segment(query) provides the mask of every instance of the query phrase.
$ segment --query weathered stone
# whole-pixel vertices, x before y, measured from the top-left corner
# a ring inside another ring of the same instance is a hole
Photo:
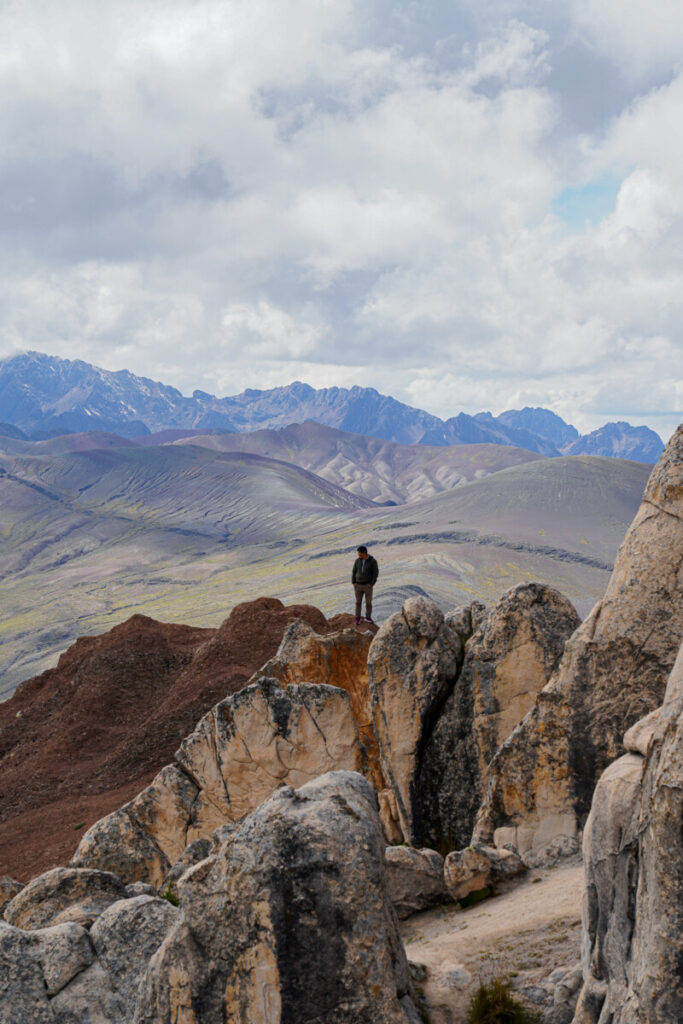
[[[54,1024],[54,1016],[48,1001],[42,967],[35,952],[35,944],[31,933],[26,932],[0,921],[0,1024]]]
[[[73,921],[47,928],[31,931],[34,943],[33,949],[42,967],[47,995],[54,996],[60,991],[78,974],[89,966],[95,959],[92,945],[87,930]]]
[[[384,846],[371,787],[360,775],[339,771],[313,780],[296,791],[282,786],[239,827],[218,853],[190,869],[180,881],[181,915],[178,923],[153,958],[136,1013],[136,1024],[213,1024],[217,1020],[285,1022],[292,1024],[316,1021],[338,1024],[405,1024],[416,1020],[405,956],[387,891],[384,870]]]
[[[149,895],[153,896],[157,895],[155,888],[151,884],[140,882],[137,882],[126,885],[126,895],[128,898],[132,898],[143,895]]]
[[[275,680],[263,678],[213,707],[184,741],[177,753],[177,764],[163,769],[146,790],[124,807],[94,824],[83,837],[71,863],[114,871],[127,882],[146,881],[158,887],[187,846],[196,839],[209,838],[220,825],[243,818],[265,800],[280,783],[299,785],[320,774],[337,769],[361,770],[364,758],[347,692],[332,686],[305,684],[280,687]]]
[[[543,689],[562,656],[565,643],[580,622],[573,605],[552,588],[536,582],[513,587],[481,620],[481,625],[468,641],[462,670],[433,731],[423,742],[417,787],[419,794],[415,830],[421,842],[442,849],[462,848],[469,843],[491,758],[533,705],[536,695]]]
[[[9,924],[22,929],[42,929],[52,925],[73,921],[87,927],[113,902],[125,898],[126,890],[122,881],[112,873],[86,869],[56,868],[32,880],[8,905],[5,912],[5,919]]]
[[[468,605],[457,606],[445,615],[445,623],[456,633],[464,644],[480,626],[487,612],[486,606],[482,602],[476,601]]]
[[[605,596],[567,643],[564,657],[552,679],[537,698],[534,708],[493,758],[474,834],[476,841],[490,841],[496,828],[519,825],[531,831],[530,847],[538,851],[553,838],[575,838],[587,815],[596,780],[608,764],[623,752],[622,734],[661,703],[667,679],[683,635],[683,426],[676,431],[652,473],[639,510],[621,546]],[[629,739],[642,752],[644,731],[639,740]],[[544,830],[545,840],[537,838]]]
[[[449,902],[449,895],[444,882],[444,858],[435,851],[427,849],[418,850],[403,846],[389,846],[385,852],[386,873],[389,896],[400,920],[405,919],[413,914],[438,904]]]
[[[203,838],[195,841],[188,845],[181,856],[173,865],[159,887],[159,892],[164,894],[169,888],[173,891],[178,880],[190,867],[207,857],[211,851],[213,839]]]
[[[94,924],[90,934],[100,966],[107,972],[110,984],[123,1008],[123,1020],[132,1020],[137,998],[139,985],[153,955],[176,922],[179,911],[166,900],[148,896],[140,896],[118,902],[107,908]]]
[[[447,855],[444,864],[444,881],[451,897],[456,903],[471,893],[494,887],[523,874],[526,869],[520,857],[512,851],[473,845],[459,851],[455,851]]]
[[[387,842],[393,845],[399,844],[403,842],[403,834],[399,820],[398,807],[395,794],[392,789],[384,789],[377,792],[378,800],[380,820]]]
[[[683,649],[682,645],[661,706],[650,721],[651,732],[645,756],[630,751],[607,768],[597,784],[584,834],[585,887],[582,910],[584,984],[574,1018],[577,1024],[596,1024],[608,1020],[613,1024],[662,1024],[683,1019],[683,751]]]
[[[354,629],[347,629],[325,635],[316,632],[302,619],[296,619],[288,625],[276,655],[260,669],[259,675],[275,678],[283,686],[302,683],[325,684],[341,688],[349,694],[351,708],[367,757],[366,773],[378,790],[383,786],[376,735],[374,730],[368,680],[367,657],[373,633]]]
[[[383,772],[395,795],[401,829],[406,840],[414,845],[416,837],[415,815],[420,796],[417,790],[417,779],[421,750],[453,688],[462,657],[462,646],[456,635],[445,625],[442,614],[434,603],[423,597],[414,597],[405,602],[401,611],[391,616],[375,636],[369,651],[368,664],[375,730],[378,738]]]
[[[4,915],[4,909],[13,898],[24,888],[24,884],[6,876],[0,877],[0,920]]]
[[[126,1017],[124,1004],[113,987],[110,976],[97,960],[56,995],[50,1003],[54,1024],[122,1024],[131,1018]]]

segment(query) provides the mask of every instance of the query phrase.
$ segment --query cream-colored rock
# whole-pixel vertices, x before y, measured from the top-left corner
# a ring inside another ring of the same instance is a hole
[[[366,773],[378,790],[383,786],[376,735],[374,730],[368,680],[367,658],[373,635],[371,632],[348,629],[325,635],[317,634],[303,619],[295,619],[287,627],[276,655],[262,667],[259,675],[275,678],[283,686],[302,683],[325,684],[341,688],[349,694],[352,712],[367,754]]]
[[[405,919],[413,914],[438,904],[449,902],[449,895],[444,882],[444,859],[438,852],[426,849],[418,850],[404,846],[389,846],[385,852],[386,873],[389,896],[400,920]]]
[[[623,734],[661,703],[669,674],[683,636],[683,427],[679,427],[652,473],[639,510],[621,546],[605,596],[567,643],[563,661],[523,722],[498,751],[491,764],[474,833],[475,840],[489,842],[496,828],[522,825],[533,829],[533,849],[541,850],[540,832],[565,821],[558,839],[571,839],[566,830],[566,816],[574,816],[574,837],[586,819],[596,781],[606,766],[624,751]],[[641,753],[650,726],[647,722],[629,737],[629,745]]]
[[[83,837],[71,864],[115,871],[126,882],[144,881],[159,886],[187,845],[200,838],[207,838],[223,824],[240,820],[263,802],[279,784],[299,785],[333,769],[361,770],[365,761],[351,708],[349,695],[343,690],[325,685],[301,684],[282,688],[275,680],[263,678],[216,705],[198,724],[193,733],[184,740],[176,756],[176,764],[163,769],[148,788],[127,805],[93,825]]]
[[[403,842],[403,834],[400,823],[398,812],[398,807],[395,794],[392,789],[384,789],[379,791],[378,795],[379,815],[385,837],[388,843],[395,845]]]
[[[6,907],[5,918],[9,924],[25,930],[42,929],[52,925],[74,921],[87,926],[112,903],[126,897],[125,887],[122,881],[111,873],[95,870],[68,868],[55,868],[33,879]]]
[[[667,686],[665,703],[649,720],[646,756],[631,751],[609,766],[598,782],[584,834],[585,890],[583,900],[583,969],[585,981],[574,1017],[576,1024],[595,1024],[609,1020],[613,1024],[662,1024],[683,1019],[683,980],[680,969],[683,951],[683,646]]]
[[[415,818],[419,796],[416,788],[420,752],[425,733],[438,715],[455,682],[462,657],[462,646],[458,637],[445,625],[443,615],[434,603],[420,596],[405,602],[401,611],[390,617],[375,636],[369,651],[368,664],[374,723],[379,745],[383,773],[395,796],[399,820],[404,837],[413,845],[419,828]]]
[[[451,898],[456,902],[462,900],[471,893],[494,887],[510,880],[524,873],[525,867],[519,856],[512,851],[490,847],[472,845],[462,850],[449,853],[444,862],[444,880]]]
[[[481,621],[480,626],[468,640],[462,670],[430,733],[423,736],[416,788],[419,795],[420,843],[434,847],[461,849],[470,842],[476,814],[487,779],[489,762],[500,745],[519,723],[541,689],[545,686],[562,655],[566,641],[580,621],[572,604],[554,589],[540,583],[526,583],[509,590]]]
[[[359,774],[337,772],[315,779],[296,791],[282,786],[238,828],[218,852],[190,869],[179,882],[182,916],[151,962],[136,1011],[136,1024],[212,1024],[219,1020],[275,1024],[303,1024],[308,1021],[333,1021],[337,1024],[413,1024],[417,1017],[411,999],[407,964],[386,887],[383,843],[372,788]]]

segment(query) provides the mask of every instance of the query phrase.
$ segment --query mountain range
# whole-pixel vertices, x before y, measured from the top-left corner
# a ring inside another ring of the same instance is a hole
[[[248,389],[235,396],[220,398],[196,389],[190,397],[167,385],[123,371],[110,372],[80,360],[66,360],[36,352],[27,352],[0,361],[0,435],[36,440],[55,435],[100,430],[131,438],[171,430],[221,431],[235,433],[280,428],[309,420],[339,430],[405,444],[424,444],[435,446],[490,443],[521,448],[547,456],[591,454],[655,463],[664,446],[655,431],[623,422],[610,423],[584,436],[552,411],[536,407],[505,411],[497,417],[486,411],[473,416],[461,413],[445,420],[366,387],[316,389],[301,382],[266,390]]]

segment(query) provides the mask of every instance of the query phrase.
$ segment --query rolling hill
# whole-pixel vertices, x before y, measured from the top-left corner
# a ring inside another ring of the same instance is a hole
[[[107,438],[99,449],[86,446],[93,440],[71,438],[72,452],[62,438],[35,444],[36,456],[0,445],[0,687],[5,697],[19,681],[54,664],[59,653],[78,636],[103,632],[134,613],[206,627],[217,625],[237,603],[270,594],[286,602],[313,603],[329,615],[350,609],[350,562],[358,542],[370,543],[382,569],[374,603],[379,620],[397,609],[409,593],[429,593],[444,609],[477,597],[489,602],[520,580],[536,579],[559,587],[585,614],[603,591],[616,550],[640,500],[649,471],[647,465],[590,457],[543,459],[522,452],[518,464],[492,472],[484,450],[454,472],[489,473],[401,507],[382,507],[296,465],[249,452],[214,450],[194,444],[137,445]],[[418,463],[416,480],[426,472]]]

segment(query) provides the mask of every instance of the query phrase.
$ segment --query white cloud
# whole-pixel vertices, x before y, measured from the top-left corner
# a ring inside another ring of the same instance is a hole
[[[481,8],[463,4],[455,31],[450,10],[436,2],[428,11],[400,2],[391,18],[407,32],[430,16],[424,47],[389,45],[380,33],[380,1],[268,0],[105,0],[96,7],[68,0],[63,4],[10,5],[0,9],[0,85],[6,98],[0,116],[6,146],[0,156],[0,355],[23,345],[162,377],[184,390],[267,386],[300,377],[318,385],[368,383],[446,415],[486,407],[494,411],[532,400],[576,419],[600,416],[601,407],[665,412],[671,422],[680,406],[682,272],[680,267],[683,146],[677,126],[683,98],[683,77],[631,86],[627,101],[591,136],[567,134],[552,76],[557,54],[581,32],[605,62],[639,65],[641,78],[659,61],[672,69],[682,19],[661,0],[649,24],[632,3],[578,1],[553,22],[545,4],[507,0]],[[552,213],[551,200],[565,188],[607,174],[621,181],[614,212],[572,236]]]

